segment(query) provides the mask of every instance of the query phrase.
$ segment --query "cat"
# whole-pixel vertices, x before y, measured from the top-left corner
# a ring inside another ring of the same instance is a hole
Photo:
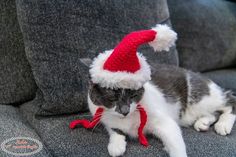
[[[187,157],[186,147],[182,136],[180,126],[186,127],[193,126],[196,131],[207,131],[212,124],[214,124],[214,128],[217,134],[225,136],[231,133],[236,117],[236,98],[231,91],[226,91],[212,81],[197,73],[177,67],[169,65],[156,64],[154,69],[152,67],[152,80],[144,84],[143,87],[137,90],[125,89],[111,89],[102,87],[98,84],[94,84],[91,80],[90,83],[88,93],[88,104],[90,112],[94,115],[97,108],[101,107],[105,108],[101,121],[107,130],[110,136],[108,146],[107,148],[110,156],[120,156],[124,154],[126,150],[126,139],[125,135],[132,137],[137,137],[139,122],[139,113],[136,107],[139,102],[146,111],[148,118],[147,123],[144,129],[144,134],[152,134],[161,140],[170,156],[171,157]]]

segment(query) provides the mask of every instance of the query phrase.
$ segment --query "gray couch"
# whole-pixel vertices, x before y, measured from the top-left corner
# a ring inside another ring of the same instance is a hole
[[[2,0],[0,4],[0,106],[0,144],[13,137],[29,137],[37,140],[43,145],[41,151],[29,156],[40,157],[63,157],[67,156],[74,157],[108,156],[107,150],[108,136],[102,125],[93,130],[78,128],[74,130],[68,128],[70,121],[79,118],[90,118],[86,104],[86,97],[88,74],[88,69],[80,62],[80,58],[93,58],[100,52],[114,47],[125,34],[135,30],[150,28],[158,23],[172,24],[173,28],[178,34],[179,39],[176,46],[168,52],[154,53],[151,48],[144,46],[139,49],[147,58],[153,69],[156,63],[169,64],[183,67],[196,72],[200,72],[212,79],[222,87],[236,92],[236,4],[230,1],[218,0],[167,0],[138,0],[89,0],[85,1],[79,0],[16,0]],[[190,157],[236,157],[236,126],[234,126],[232,133],[226,137],[219,136],[212,129],[208,132],[200,133],[190,128],[183,128],[183,134],[187,148],[187,152]],[[149,136],[150,147],[144,148],[136,140],[128,139],[127,151],[124,156],[158,156],[163,157],[168,156],[159,140]],[[1,144],[0,157],[15,156],[3,150]],[[10,149],[20,154],[24,151],[31,151],[21,149]]]

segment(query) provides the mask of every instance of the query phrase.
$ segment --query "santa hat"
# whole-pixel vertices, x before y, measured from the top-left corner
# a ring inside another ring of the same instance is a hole
[[[90,73],[92,82],[98,84],[102,87],[104,87],[113,89],[116,88],[137,89],[141,88],[147,81],[151,80],[151,72],[149,64],[146,62],[146,58],[139,53],[137,53],[137,47],[148,42],[151,47],[153,47],[155,51],[160,51],[164,50],[168,51],[170,47],[174,45],[175,41],[177,38],[177,34],[166,25],[155,25],[157,26],[149,30],[144,30],[133,32],[125,36],[122,40],[113,50],[109,50],[99,54],[93,61],[91,65]]]

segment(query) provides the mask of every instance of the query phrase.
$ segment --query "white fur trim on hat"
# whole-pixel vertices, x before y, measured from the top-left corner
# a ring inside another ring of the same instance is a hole
[[[145,83],[150,80],[151,80],[151,72],[149,64],[146,62],[146,58],[140,54],[138,52],[137,54],[140,64],[140,69],[134,73],[126,72],[113,72],[103,69],[103,67],[104,63],[113,51],[114,50],[109,50],[102,53],[100,53],[93,61],[93,62],[90,67],[90,73],[92,80],[93,83],[97,83],[98,84],[102,87],[110,88],[112,89],[117,88],[134,89],[138,89],[142,87],[144,83]]]
[[[169,26],[165,25],[157,24],[156,26],[151,29],[157,32],[155,39],[151,42],[149,42],[149,45],[154,48],[155,51],[163,51],[161,50],[169,51],[169,49],[170,47],[175,45],[175,41],[177,40],[177,33],[172,30],[171,29]]]

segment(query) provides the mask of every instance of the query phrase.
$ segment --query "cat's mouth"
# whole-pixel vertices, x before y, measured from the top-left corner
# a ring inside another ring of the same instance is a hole
[[[115,115],[116,116],[121,119],[124,119],[128,117],[128,115],[124,116],[126,115],[121,114],[116,112]]]

